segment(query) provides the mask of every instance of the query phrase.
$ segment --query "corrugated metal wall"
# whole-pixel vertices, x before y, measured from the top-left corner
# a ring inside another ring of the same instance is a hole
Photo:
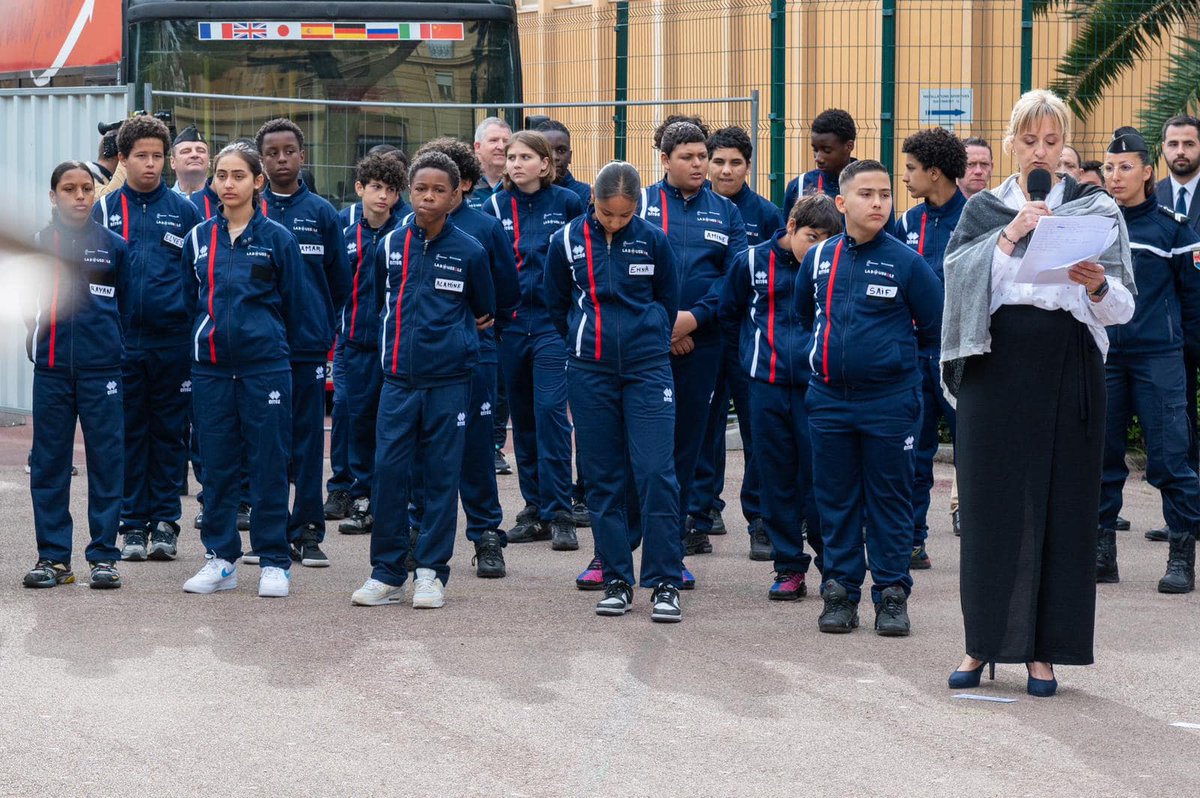
[[[0,90],[0,185],[8,199],[0,224],[7,233],[19,238],[28,238],[49,220],[48,179],[55,165],[67,159],[94,160],[99,141],[97,123],[115,121],[126,117],[131,109],[131,93],[125,86],[84,88]],[[0,319],[0,410],[29,412],[31,405],[32,369],[24,353],[25,333],[22,322],[5,313]]]

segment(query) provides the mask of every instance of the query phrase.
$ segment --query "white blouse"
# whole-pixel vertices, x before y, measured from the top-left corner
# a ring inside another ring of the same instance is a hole
[[[1088,297],[1086,287],[1078,284],[1062,285],[1039,285],[1013,282],[1021,263],[1021,258],[1006,254],[997,246],[993,253],[991,314],[1003,305],[1030,305],[1047,310],[1066,310],[1078,320],[1088,326],[1102,354],[1106,356],[1108,349],[1108,339],[1105,326],[1127,323],[1134,313],[1134,297],[1118,279],[1108,279],[1109,290],[1100,301],[1094,302]],[[1013,174],[992,192],[1012,209],[1018,210],[1028,201],[1019,185],[1019,175]],[[1060,181],[1053,187],[1046,200],[1052,210],[1063,203],[1064,184]]]

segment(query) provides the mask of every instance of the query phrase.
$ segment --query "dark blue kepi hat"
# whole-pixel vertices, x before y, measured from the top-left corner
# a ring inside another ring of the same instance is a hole
[[[182,143],[193,142],[206,142],[195,125],[190,125],[178,133],[174,140],[173,144],[178,145]]]
[[[1128,153],[1148,153],[1148,147],[1141,133],[1132,127],[1120,127],[1114,132],[1112,140],[1107,148],[1107,152],[1115,154]]]

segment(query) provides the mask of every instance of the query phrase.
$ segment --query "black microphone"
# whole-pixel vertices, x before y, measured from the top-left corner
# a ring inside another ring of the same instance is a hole
[[[1032,170],[1027,177],[1027,188],[1031,201],[1035,201],[1040,202],[1045,200],[1051,189],[1052,178],[1050,172],[1044,169],[1038,168]]]

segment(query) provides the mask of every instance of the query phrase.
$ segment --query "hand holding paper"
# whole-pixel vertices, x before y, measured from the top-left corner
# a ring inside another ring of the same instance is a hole
[[[1068,269],[1075,264],[1084,261],[1095,261],[1117,240],[1118,230],[1115,219],[1102,216],[1091,215],[1069,217],[1049,216],[1040,218],[1013,282],[1020,283],[1045,284],[1071,284]]]

